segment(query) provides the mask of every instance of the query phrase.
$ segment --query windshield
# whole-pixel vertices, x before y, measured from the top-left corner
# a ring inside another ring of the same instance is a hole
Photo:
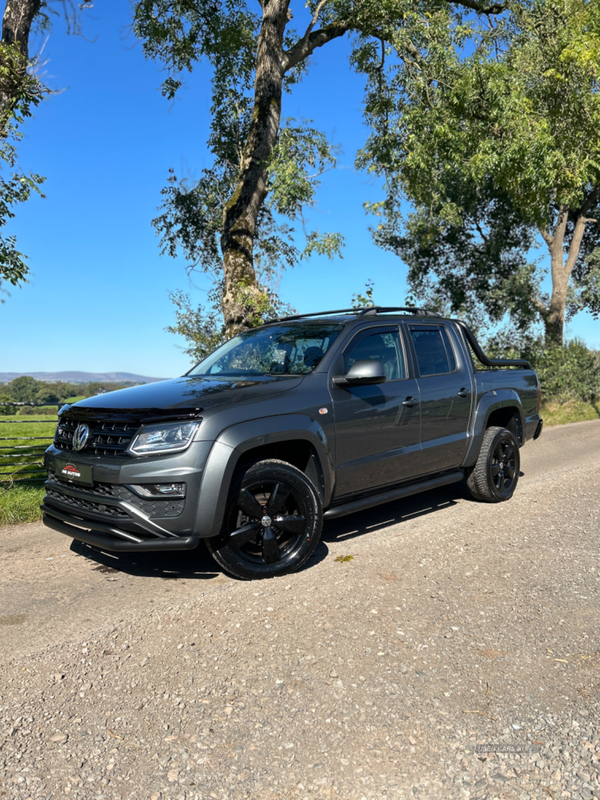
[[[340,324],[317,322],[308,323],[284,323],[247,331],[233,338],[212,353],[187,374],[191,375],[248,376],[289,374],[294,375],[303,375],[312,372],[344,327]]]

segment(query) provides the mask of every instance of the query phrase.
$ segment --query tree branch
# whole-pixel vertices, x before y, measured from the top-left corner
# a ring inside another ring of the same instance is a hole
[[[579,217],[585,217],[592,207],[597,200],[600,195],[600,186],[596,186],[590,193],[581,207],[579,213]],[[586,219],[585,222],[591,221]]]
[[[307,40],[308,37],[312,31],[319,17],[322,7],[330,0],[321,0],[317,6],[317,7],[310,23],[303,37],[303,41]]]
[[[545,304],[536,296],[532,296],[531,301],[533,305],[543,318],[544,318],[548,315],[549,311]]]
[[[502,13],[507,9],[507,5],[504,3],[492,3],[491,5],[487,5],[480,3],[475,0],[450,0],[457,4],[468,8],[479,14],[490,15],[494,15]]]
[[[283,68],[286,72],[300,62],[307,58],[315,49],[324,45],[336,38],[343,36],[352,27],[350,23],[339,22],[330,25],[316,31],[313,31],[306,35],[290,48],[288,51],[284,51]]]
[[[554,237],[546,230],[541,228],[538,228],[539,232],[542,237],[550,249],[552,246],[554,241]]]

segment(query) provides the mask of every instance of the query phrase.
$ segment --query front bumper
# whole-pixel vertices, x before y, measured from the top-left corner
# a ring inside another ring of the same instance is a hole
[[[61,480],[56,476],[55,459],[64,458],[64,454],[51,446],[46,452],[45,465],[48,471],[48,479],[45,484],[46,492],[41,508],[44,522],[50,528],[97,547],[115,552],[188,550],[198,546],[199,537],[195,530],[197,508],[204,465],[211,443],[198,442],[192,445],[186,453],[152,459],[110,458],[77,454],[75,460],[80,465],[92,466],[94,485],[87,486]],[[143,499],[128,487],[154,482],[182,482],[186,484],[186,499]]]
[[[199,544],[199,537],[195,535],[186,537],[158,538],[151,539],[145,538],[138,539],[126,531],[94,521],[80,520],[42,504],[43,522],[52,529],[99,548],[115,552],[155,551],[188,550],[193,549]]]

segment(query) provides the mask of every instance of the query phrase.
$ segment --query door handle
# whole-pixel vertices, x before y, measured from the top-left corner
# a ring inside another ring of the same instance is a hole
[[[468,396],[468,390],[465,388],[460,388],[462,389],[457,392],[457,395],[464,398]]]
[[[415,402],[418,402],[412,396],[408,396],[403,402],[402,400],[402,405],[408,407],[410,407],[414,406]]]

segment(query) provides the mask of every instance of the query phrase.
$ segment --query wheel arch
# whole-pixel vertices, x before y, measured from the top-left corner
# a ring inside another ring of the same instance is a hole
[[[319,424],[312,418],[302,415],[284,415],[241,423],[227,429],[218,437],[210,451],[205,467],[201,484],[195,531],[202,538],[216,536],[220,530],[231,483],[236,473],[263,459],[274,458],[285,461],[302,470],[311,480],[317,489],[324,507],[329,504],[333,490],[334,468],[325,433]]]
[[[462,466],[467,467],[473,466],[476,462],[480,451],[485,431],[492,426],[504,427],[512,432],[520,448],[524,443],[524,410],[518,393],[510,388],[502,390],[494,390],[483,394],[479,400],[471,428],[471,443]]]

